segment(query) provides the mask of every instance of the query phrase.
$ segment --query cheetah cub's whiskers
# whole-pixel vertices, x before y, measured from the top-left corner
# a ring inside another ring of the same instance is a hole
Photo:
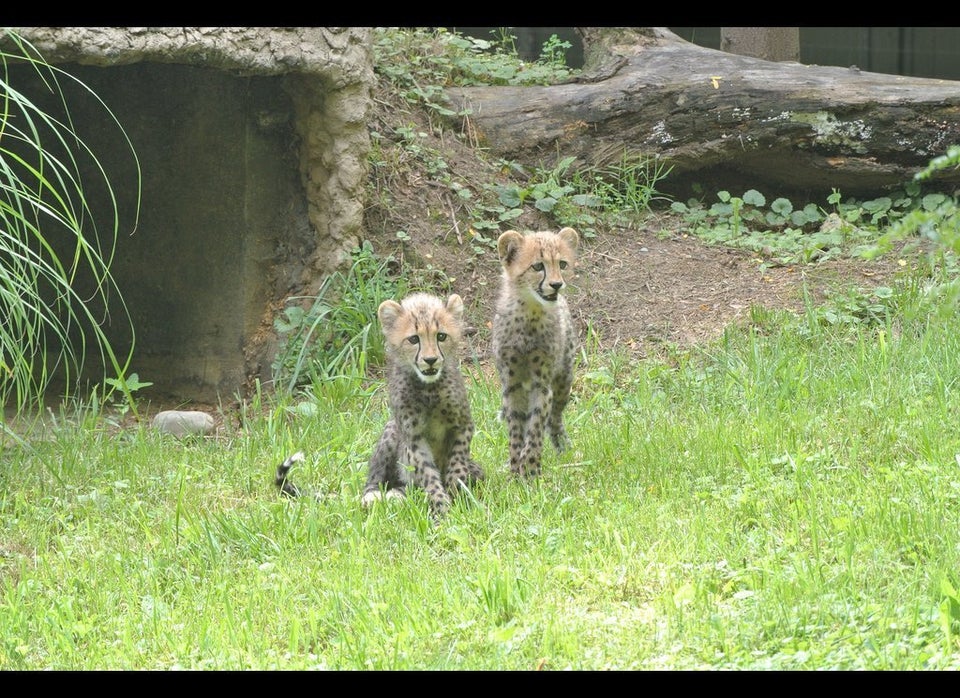
[[[569,443],[563,420],[563,411],[569,401],[573,378],[577,338],[569,308],[562,292],[566,285],[564,274],[572,271],[580,237],[574,228],[564,227],[558,232],[505,232],[499,237],[498,248],[503,271],[493,324],[492,347],[502,387],[501,418],[506,422],[509,444],[509,467],[513,474],[532,477],[540,475],[544,436],[548,433],[557,452],[563,451]]]
[[[446,302],[427,293],[413,293],[400,302],[388,300],[379,305],[378,316],[385,340],[387,388],[391,415],[371,455],[362,503],[366,506],[384,497],[402,497],[408,483],[422,488],[426,493],[432,516],[437,519],[450,507],[452,495],[484,478],[483,470],[470,456],[474,425],[458,355],[462,332],[463,302],[459,295],[451,294]]]

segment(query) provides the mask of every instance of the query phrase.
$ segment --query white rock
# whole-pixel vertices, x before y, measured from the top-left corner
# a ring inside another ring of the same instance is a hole
[[[152,423],[153,427],[177,437],[181,437],[192,434],[206,434],[211,432],[215,426],[213,417],[203,411],[190,411],[168,410],[159,412],[154,418]]]

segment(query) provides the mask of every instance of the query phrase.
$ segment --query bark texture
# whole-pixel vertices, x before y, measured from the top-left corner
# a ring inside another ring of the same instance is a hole
[[[800,61],[799,27],[721,27],[721,36],[720,49],[725,52],[754,57],[769,61]]]
[[[627,155],[659,156],[674,168],[660,190],[682,192],[693,183],[730,189],[740,184],[817,197],[836,188],[846,195],[868,195],[902,184],[952,144],[960,143],[960,82],[872,73],[850,68],[772,62],[695,46],[663,28],[616,29],[584,28],[579,32],[587,44],[585,72],[576,81],[548,87],[471,87],[448,89],[449,104],[455,111],[469,110],[466,126],[495,154],[533,166],[550,166],[563,157],[575,155],[581,165],[608,165]],[[949,171],[936,180],[944,186],[960,186],[960,171]]]

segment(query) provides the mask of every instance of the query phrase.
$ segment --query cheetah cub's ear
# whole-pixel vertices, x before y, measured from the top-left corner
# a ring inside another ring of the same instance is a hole
[[[505,266],[509,266],[522,246],[523,242],[523,235],[515,230],[508,230],[501,234],[498,240],[498,250],[501,261]]]
[[[461,297],[457,294],[451,294],[448,298],[446,305],[446,308],[458,323],[462,320],[464,308]]]
[[[388,334],[401,314],[403,309],[399,303],[393,300],[385,300],[380,305],[378,309],[378,316],[384,333]]]
[[[579,241],[579,236],[576,230],[571,227],[563,227],[557,234],[560,239],[570,247],[571,251],[576,251]]]

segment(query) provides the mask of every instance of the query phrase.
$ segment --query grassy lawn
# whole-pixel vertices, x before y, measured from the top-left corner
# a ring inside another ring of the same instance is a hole
[[[387,415],[383,385],[320,385],[298,403],[253,402],[233,417],[240,427],[219,438],[177,441],[145,427],[117,432],[102,415],[61,416],[30,448],[10,445],[2,451],[0,579],[0,669],[960,669],[960,546],[960,441],[955,420],[960,408],[960,323],[954,313],[930,312],[869,326],[833,327],[812,320],[764,317],[750,329],[732,329],[715,345],[654,361],[584,352],[567,420],[574,448],[560,456],[548,449],[541,480],[518,482],[506,471],[506,435],[496,417],[499,389],[476,364],[466,366],[477,428],[473,452],[489,473],[481,488],[460,500],[440,525],[431,524],[423,496],[359,507],[368,454]],[[271,486],[273,466],[295,448],[308,454],[294,475],[320,499],[282,500]]]
[[[768,253],[771,264],[814,263],[852,246],[891,242],[883,231],[893,221],[904,224],[893,240],[919,236],[941,248],[942,277],[920,278],[793,315],[753,307],[747,326],[730,328],[715,342],[646,359],[601,349],[587,332],[566,417],[573,447],[562,455],[546,448],[543,477],[528,483],[508,474],[505,427],[496,420],[501,392],[489,366],[464,363],[476,426],[473,453],[488,475],[435,525],[421,493],[360,507],[368,457],[387,418],[386,390],[374,372],[378,333],[367,321],[380,299],[401,291],[368,250],[362,250],[343,280],[339,307],[320,299],[307,312],[287,313],[276,326],[294,351],[280,358],[291,389],[254,396],[223,416],[224,428],[212,437],[172,438],[125,414],[78,404],[53,412],[21,443],[4,435],[0,448],[0,670],[298,670],[702,670],[960,670],[960,318],[957,313],[960,206],[945,194],[921,196],[918,183],[910,197],[847,204],[837,193],[829,211],[748,190],[742,197],[720,191],[715,202],[673,202],[671,209],[699,239]],[[561,169],[533,174],[525,185],[464,188],[417,128],[394,126],[395,140],[375,138],[373,177],[398,178],[414,162],[466,203],[477,257],[493,255],[482,233],[504,228],[526,204],[588,232],[603,209],[620,215],[649,206],[663,172],[625,161],[613,173],[626,190]],[[423,37],[390,31],[377,42],[381,77],[436,112],[435,91],[479,60],[476,43],[450,36],[460,58],[430,62]],[[291,477],[317,496],[288,501],[272,483],[277,463],[299,449],[306,455]],[[337,352],[322,362],[299,350],[319,327]],[[960,147],[954,146],[930,168],[960,167]],[[561,70],[549,51],[543,70]],[[394,230],[398,244],[412,235]]]

